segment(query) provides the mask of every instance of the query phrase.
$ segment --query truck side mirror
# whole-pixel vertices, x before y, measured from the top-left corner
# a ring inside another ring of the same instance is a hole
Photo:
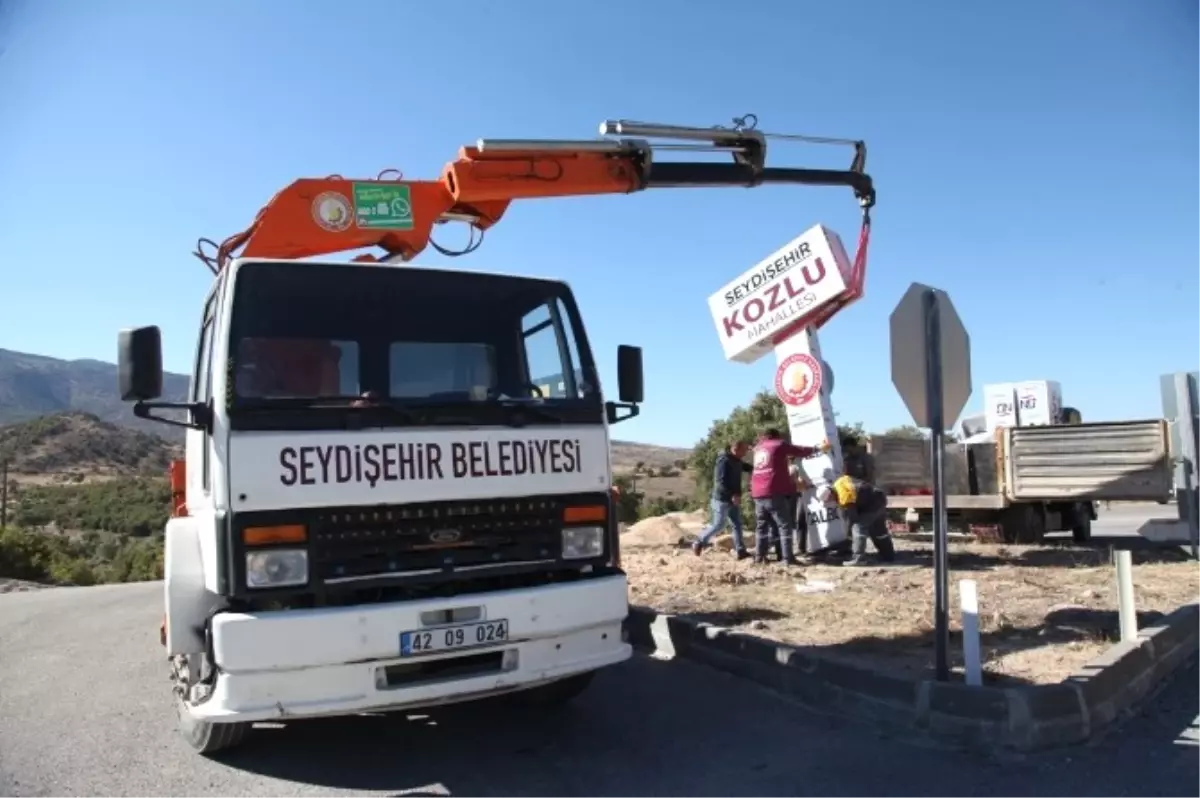
[[[637,404],[643,401],[644,378],[641,347],[626,345],[619,345],[618,350],[618,391],[620,401],[624,403]]]
[[[118,337],[118,374],[120,398],[124,401],[148,401],[156,399],[162,395],[163,374],[160,330],[156,325],[120,330]]]

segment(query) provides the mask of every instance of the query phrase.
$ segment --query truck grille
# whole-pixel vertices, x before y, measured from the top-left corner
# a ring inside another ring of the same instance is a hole
[[[457,570],[529,562],[556,560],[560,555],[563,501],[557,497],[487,501],[460,501],[319,511],[310,528],[314,577],[327,583],[377,576]]]

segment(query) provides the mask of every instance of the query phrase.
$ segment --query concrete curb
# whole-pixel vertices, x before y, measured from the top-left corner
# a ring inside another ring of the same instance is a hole
[[[696,661],[773,688],[813,707],[848,714],[909,732],[916,731],[948,744],[986,750],[1005,748],[1027,751],[1084,741],[1095,737],[1124,712],[1133,707],[1196,651],[1200,638],[1200,604],[1190,602],[1164,617],[1157,625],[1142,630],[1137,641],[1117,644],[1060,683],[1002,688],[899,678],[882,672],[824,659],[787,645],[640,607],[632,607],[625,624],[630,644],[663,655]]]

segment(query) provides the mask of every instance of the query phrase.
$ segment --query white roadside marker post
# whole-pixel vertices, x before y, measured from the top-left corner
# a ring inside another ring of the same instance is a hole
[[[1133,585],[1132,566],[1132,556],[1130,550],[1117,550],[1115,554],[1118,600],[1120,638],[1123,643],[1137,639],[1137,624]]]
[[[976,581],[962,578],[959,582],[959,588],[966,683],[973,686],[982,686],[982,677],[977,588]]]

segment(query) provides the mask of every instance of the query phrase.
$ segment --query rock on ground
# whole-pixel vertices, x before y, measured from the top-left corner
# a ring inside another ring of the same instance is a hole
[[[51,586],[38,583],[15,579],[4,578],[0,578],[0,594],[19,592],[25,592],[47,588]]]

